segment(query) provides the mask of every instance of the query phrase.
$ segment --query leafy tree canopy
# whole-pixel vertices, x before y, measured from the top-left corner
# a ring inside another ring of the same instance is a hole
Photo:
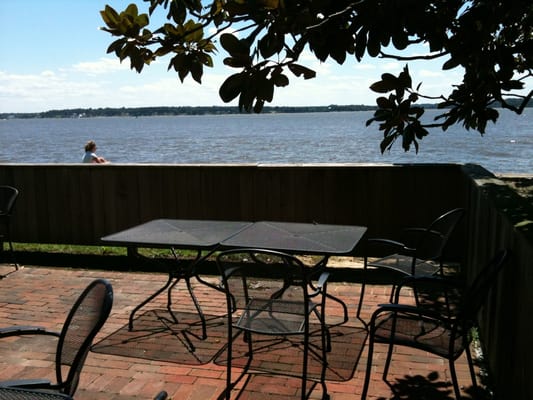
[[[221,85],[219,93],[224,103],[238,99],[239,110],[260,112],[266,102],[272,102],[275,89],[289,85],[289,76],[313,79],[316,73],[299,61],[303,51],[308,48],[321,62],[331,59],[342,65],[349,56],[361,61],[364,56],[401,60],[407,63],[400,75],[385,73],[370,88],[380,94],[376,101],[378,108],[367,124],[377,122],[384,136],[381,145],[381,152],[391,148],[398,138],[407,152],[413,145],[418,152],[418,141],[428,134],[427,127],[439,127],[445,130],[453,124],[462,123],[466,129],[474,129],[483,134],[489,121],[496,122],[499,113],[494,107],[503,107],[520,114],[532,96],[532,91],[526,92],[526,82],[532,78],[533,56],[533,2],[529,0],[231,0],[144,0],[148,13],[140,13],[136,3],[119,12],[108,5],[100,12],[105,25],[102,29],[117,37],[106,50],[122,60],[129,59],[131,68],[139,72],[157,58],[167,56],[170,60],[167,68],[175,70],[182,82],[189,76],[200,84],[205,67],[213,67],[213,54],[221,47],[227,55],[222,62],[236,70]],[[463,68],[463,80],[453,85],[449,92],[435,98],[422,94],[420,85],[415,86],[407,65],[410,60],[442,59],[442,69]],[[421,99],[438,100],[442,113],[429,125],[420,121],[425,110],[416,103]],[[150,27],[150,19],[156,9],[164,9],[167,18],[161,27]],[[419,44],[427,44],[428,53],[408,57],[410,47]]]

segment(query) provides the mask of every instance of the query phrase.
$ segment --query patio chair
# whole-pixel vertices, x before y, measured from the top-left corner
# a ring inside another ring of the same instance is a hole
[[[394,303],[381,305],[373,314],[369,326],[369,345],[367,367],[361,400],[366,400],[371,373],[374,343],[385,343],[389,346],[382,379],[387,383],[387,375],[391,360],[394,345],[401,345],[429,352],[448,360],[455,396],[459,400],[461,396],[454,363],[464,352],[467,358],[469,369],[474,389],[477,385],[470,349],[472,337],[472,328],[476,326],[478,313],[487,300],[490,291],[496,282],[499,273],[509,258],[509,251],[505,250],[499,252],[477,276],[471,285],[463,288],[452,280],[438,277],[409,277],[401,284],[396,292]],[[400,291],[405,287],[416,288],[416,293],[426,298],[421,299],[418,306],[399,304]],[[460,293],[456,306],[452,309],[442,306],[443,299],[453,291]]]
[[[11,186],[3,185],[0,188],[0,246],[1,244],[0,252],[4,252],[3,247],[4,240],[7,240],[12,262],[15,266],[18,270],[18,264],[15,259],[13,247],[10,232],[10,223],[12,212],[14,208],[19,192],[17,189]]]
[[[306,400],[318,383],[322,386],[322,399],[329,399],[325,382],[326,354],[330,346],[329,332],[325,323],[323,311],[325,307],[328,273],[324,271],[312,285],[308,282],[313,270],[305,265],[297,258],[281,252],[258,249],[236,249],[219,253],[217,262],[222,278],[222,288],[226,295],[228,323],[227,364],[227,383],[224,395],[229,400],[233,387],[248,373],[248,380],[254,374],[281,375],[296,377],[301,379],[301,398]],[[255,368],[252,364],[254,357],[254,351],[264,352],[272,341],[289,345],[293,349],[298,348],[302,355],[301,363],[291,370]],[[232,378],[232,364],[234,343],[242,332],[247,346],[247,361],[240,376],[233,383]],[[309,380],[308,369],[312,357],[319,365],[320,372],[315,368],[315,376]],[[318,328],[310,329],[310,319],[317,322]],[[260,336],[264,340],[256,340],[256,336]],[[318,340],[310,342],[310,336]]]
[[[464,208],[455,208],[438,217],[427,228],[404,228],[405,242],[400,242],[388,239],[376,238],[367,239],[367,247],[376,245],[394,249],[394,253],[375,260],[369,260],[368,255],[369,249],[365,251],[363,277],[356,317],[362,321],[360,314],[364,299],[366,283],[368,275],[368,267],[387,269],[393,271],[401,276],[430,276],[439,273],[443,276],[443,253],[449,239],[465,212]],[[392,282],[390,302],[393,298],[397,280]]]
[[[56,379],[55,384],[48,380],[40,379],[5,381],[0,382],[0,386],[21,387],[36,389],[47,389],[72,396],[77,388],[82,368],[95,336],[103,325],[110,313],[113,301],[113,292],[111,284],[102,279],[97,279],[88,285],[74,304],[68,315],[60,332],[50,331],[42,327],[16,326],[0,329],[0,338],[24,335],[50,335],[58,338],[55,361]]]
[[[168,393],[165,391],[160,391],[154,398],[153,400],[166,400],[168,396]]]

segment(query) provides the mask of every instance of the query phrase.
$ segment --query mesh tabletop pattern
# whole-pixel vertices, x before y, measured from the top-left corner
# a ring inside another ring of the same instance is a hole
[[[221,244],[225,247],[254,247],[306,254],[327,254],[334,255],[349,254],[366,233],[366,227],[356,226],[316,224],[261,221],[248,226],[234,236],[225,240]]]

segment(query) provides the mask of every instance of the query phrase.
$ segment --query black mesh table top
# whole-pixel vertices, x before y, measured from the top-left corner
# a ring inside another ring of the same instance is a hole
[[[9,387],[0,387],[0,400],[55,400],[68,399],[73,400],[70,396],[63,394],[43,391]]]
[[[278,222],[263,221],[248,225],[234,235],[220,242],[221,247],[227,248],[250,247],[268,249],[300,254],[341,255],[350,254],[364,235],[368,228],[361,226],[335,225],[304,223]]]
[[[206,249],[215,247],[223,240],[230,237],[250,224],[249,222],[231,221],[199,220],[156,219],[120,232],[103,237],[101,240],[110,244],[121,245],[129,245],[153,247],[170,247],[190,249]]]

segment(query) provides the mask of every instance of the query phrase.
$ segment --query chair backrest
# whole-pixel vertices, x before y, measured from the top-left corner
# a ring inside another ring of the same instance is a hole
[[[309,288],[306,282],[308,269],[298,258],[285,253],[261,249],[237,249],[221,252],[217,258],[217,263],[223,279],[223,283],[228,301],[228,312],[233,312],[238,309],[244,309],[252,298],[281,298],[289,300],[293,298],[301,301],[309,296]],[[301,313],[307,313],[303,309]]]
[[[97,279],[87,286],[73,306],[67,317],[62,329],[58,344],[56,356],[56,374],[58,383],[62,388],[62,392],[72,396],[77,388],[80,373],[95,336],[108,318],[112,307],[113,299],[113,290],[111,284],[103,279]]]
[[[16,188],[10,186],[4,185],[0,185],[0,216],[4,217],[5,216],[10,216],[14,207],[16,200],[18,196],[19,192]]]
[[[445,247],[454,230],[462,218],[465,212],[464,208],[457,208],[451,210],[440,216],[429,225],[420,239],[416,246],[416,252],[417,258],[432,260],[437,260],[441,258]]]

